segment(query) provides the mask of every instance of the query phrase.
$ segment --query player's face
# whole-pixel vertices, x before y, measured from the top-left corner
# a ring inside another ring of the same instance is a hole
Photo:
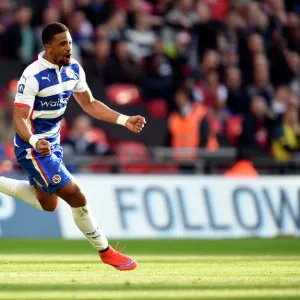
[[[70,65],[71,61],[72,49],[72,39],[70,33],[67,31],[55,35],[49,45],[50,54],[51,54],[55,63],[59,65],[60,66],[66,66]]]

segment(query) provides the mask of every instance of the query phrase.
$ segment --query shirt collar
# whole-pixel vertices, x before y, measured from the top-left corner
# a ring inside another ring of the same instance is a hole
[[[44,60],[45,51],[42,52],[38,54],[38,59],[40,63],[50,69],[55,68],[57,69],[58,67],[57,65],[53,64],[45,59]]]

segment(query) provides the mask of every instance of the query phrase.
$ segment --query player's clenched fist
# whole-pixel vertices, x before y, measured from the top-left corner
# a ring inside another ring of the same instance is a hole
[[[51,153],[50,144],[47,140],[41,140],[37,141],[36,145],[36,149],[42,156],[46,156],[50,154]]]
[[[146,121],[144,117],[137,115],[138,116],[133,116],[128,119],[125,125],[129,130],[135,133],[139,133],[143,128],[146,123]]]

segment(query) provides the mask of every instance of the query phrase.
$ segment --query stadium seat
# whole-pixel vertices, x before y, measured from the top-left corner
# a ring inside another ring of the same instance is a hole
[[[90,131],[89,132],[89,137],[91,140],[92,141],[98,143],[102,143],[109,144],[109,143],[106,132],[103,130],[97,127],[91,127]]]
[[[67,123],[65,118],[64,117],[61,121],[60,126],[61,130],[60,128],[60,138],[62,142],[68,137],[69,133],[69,127]]]
[[[115,4],[118,9],[120,9],[124,10],[128,9],[129,5],[129,0],[115,0]]]
[[[148,173],[149,169],[149,164],[150,160],[146,145],[140,142],[134,141],[123,141],[117,143],[116,148],[116,153],[118,162],[121,166],[119,171],[126,173]]]
[[[93,173],[103,173],[108,174],[106,173],[111,173],[113,172],[113,168],[112,166],[108,164],[98,163],[93,163],[88,166],[88,170],[86,171]],[[104,158],[99,158],[99,160],[105,160],[105,156]]]
[[[122,84],[111,84],[113,85],[109,85],[106,89],[106,94],[108,99],[112,104],[119,105],[131,105],[141,103],[142,101],[140,90],[136,86],[132,85]]]
[[[226,128],[226,135],[229,141],[234,145],[237,143],[237,140],[242,131],[242,117],[239,115],[234,115],[230,117],[229,117],[227,121]]]
[[[163,164],[158,164],[160,165],[155,165],[149,166],[149,168],[148,173],[153,174],[178,174],[180,173],[180,169],[179,166],[174,164],[175,165]]]
[[[149,116],[155,119],[167,119],[168,113],[168,107],[167,103],[165,99],[152,99],[147,102],[146,105],[146,111]]]
[[[11,160],[11,161],[15,161],[16,157],[15,159],[14,143],[12,142],[8,142],[3,145],[3,153],[5,158]]]

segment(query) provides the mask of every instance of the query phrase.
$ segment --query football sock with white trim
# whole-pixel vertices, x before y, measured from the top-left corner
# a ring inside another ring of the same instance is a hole
[[[85,206],[76,208],[72,208],[73,217],[75,222],[77,226],[80,230],[82,232],[97,251],[100,251],[105,250],[108,246],[108,242],[101,229],[95,220],[91,213],[88,205]]]
[[[10,178],[0,176],[0,192],[12,197],[17,198],[36,208],[40,210],[44,210],[43,209],[41,205],[36,196],[36,193],[34,187],[30,185],[27,181],[21,180],[17,180]]]

